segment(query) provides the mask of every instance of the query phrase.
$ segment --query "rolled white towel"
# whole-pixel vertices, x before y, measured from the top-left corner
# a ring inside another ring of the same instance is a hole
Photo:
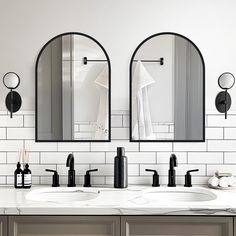
[[[217,187],[219,183],[219,179],[216,177],[212,177],[208,180],[208,184],[214,187]]]
[[[236,185],[236,178],[233,176],[229,177],[228,178],[228,182],[230,187],[235,187]]]
[[[219,179],[219,186],[222,187],[227,188],[229,186],[229,182],[227,177],[223,177]]]

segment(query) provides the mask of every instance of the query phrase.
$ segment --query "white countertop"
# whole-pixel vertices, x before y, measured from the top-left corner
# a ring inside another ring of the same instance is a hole
[[[99,194],[97,198],[90,200],[75,202],[64,203],[54,202],[39,202],[26,200],[25,195],[31,191],[37,189],[42,189],[47,186],[39,186],[28,189],[15,189],[12,187],[0,187],[0,215],[236,215],[236,190],[216,190],[205,187],[194,187],[203,192],[205,188],[217,195],[216,199],[210,201],[194,202],[161,202],[157,200],[152,200],[146,199],[143,195],[143,191],[149,191],[155,189],[149,186],[131,186],[126,189],[116,189],[107,187],[99,188],[78,188],[84,191],[99,190]],[[163,188],[162,186],[157,189]]]

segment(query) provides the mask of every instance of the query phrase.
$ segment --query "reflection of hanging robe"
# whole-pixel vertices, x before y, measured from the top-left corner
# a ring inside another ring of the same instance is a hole
[[[98,85],[100,93],[100,98],[98,111],[97,118],[95,134],[94,140],[107,140],[109,131],[108,128],[108,115],[109,117],[108,110],[108,91],[109,87],[108,80],[108,72],[107,67],[106,65],[100,74],[99,74],[94,82]]]
[[[156,82],[155,81],[147,71],[143,65],[140,61],[138,61],[133,73],[132,80],[132,139],[136,140],[155,139],[152,128],[152,124],[151,120],[148,96],[147,86],[152,84]]]

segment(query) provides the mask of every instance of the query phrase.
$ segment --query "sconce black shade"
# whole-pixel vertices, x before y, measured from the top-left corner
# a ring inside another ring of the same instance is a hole
[[[17,112],[20,108],[22,104],[22,100],[20,95],[18,95],[20,94],[14,91],[12,91],[8,93],[6,97],[5,102],[7,109],[13,113]]]

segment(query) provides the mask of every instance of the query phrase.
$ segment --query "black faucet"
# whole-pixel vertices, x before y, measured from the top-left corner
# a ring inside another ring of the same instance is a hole
[[[68,174],[68,185],[66,186],[70,187],[74,187],[76,186],[75,181],[75,177],[74,162],[74,158],[73,154],[69,154],[67,158],[66,167],[69,167]]]
[[[169,164],[168,180],[168,187],[175,187],[176,185],[175,181],[176,182],[175,170],[174,167],[177,167],[177,158],[175,154],[171,154]]]

